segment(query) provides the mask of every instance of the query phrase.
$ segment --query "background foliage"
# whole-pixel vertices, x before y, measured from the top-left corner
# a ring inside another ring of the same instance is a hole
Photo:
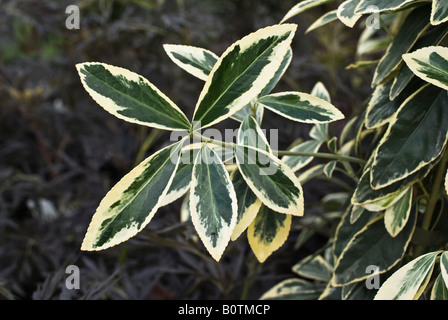
[[[98,61],[118,65],[146,76],[183,109],[190,119],[202,83],[184,72],[172,63],[163,51],[163,43],[187,44],[205,48],[219,54],[237,39],[259,28],[277,23],[296,2],[268,0],[201,1],[197,0],[153,1],[86,0],[77,2],[81,10],[81,30],[67,30],[65,8],[71,1],[0,1],[0,129],[0,297],[7,299],[141,299],[258,298],[279,281],[293,276],[290,266],[322,247],[334,231],[335,221],[327,221],[328,214],[341,215],[338,197],[328,195],[343,191],[344,177],[333,176],[341,179],[342,185],[315,180],[304,185],[306,218],[293,220],[292,232],[286,244],[263,264],[259,264],[248,247],[246,240],[234,242],[218,265],[194,238],[195,233],[191,223],[182,223],[179,218],[180,202],[164,207],[146,229],[133,239],[117,247],[94,253],[79,252],[79,248],[92,214],[105,193],[146,154],[150,154],[166,145],[169,136],[165,133],[126,123],[112,117],[94,104],[82,88],[74,66],[77,62]],[[348,29],[341,24],[334,24],[304,35],[304,31],[322,14],[336,8],[336,4],[327,4],[293,19],[300,26],[293,43],[293,61],[278,88],[309,93],[317,81],[322,81],[331,93],[332,102],[350,119],[359,114],[370,93],[371,69],[345,70],[355,59],[357,38],[361,31]],[[309,126],[286,121],[273,113],[265,112],[264,128],[279,128],[279,149],[286,149],[295,139],[308,139]],[[81,273],[81,290],[65,290],[65,267],[71,264],[79,266]],[[329,129],[338,134],[345,124],[342,120]],[[236,127],[237,123],[229,121],[222,124],[227,128]]]

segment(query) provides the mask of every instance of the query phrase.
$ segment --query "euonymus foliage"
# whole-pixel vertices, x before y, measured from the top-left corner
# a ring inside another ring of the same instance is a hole
[[[351,68],[373,67],[371,96],[360,116],[349,119],[338,137],[329,135],[328,123],[345,118],[332,104],[330,95],[322,83],[317,83],[311,93],[297,92],[272,92],[291,62],[293,52],[291,46],[297,25],[285,22],[302,12],[336,0],[305,0],[292,7],[279,24],[260,29],[235,42],[220,56],[206,49],[169,43],[163,47],[173,63],[204,82],[192,118],[188,119],[180,108],[144,77],[125,69],[98,62],[80,63],[77,67],[83,86],[95,101],[108,112],[125,121],[160,129],[185,132],[183,138],[149,156],[126,175],[107,193],[94,215],[82,245],[82,250],[103,250],[127,240],[142,230],[161,207],[183,197],[182,215],[189,217],[206,249],[215,260],[219,261],[229,243],[246,231],[249,244],[258,260],[263,262],[284,243],[289,234],[294,216],[310,227],[302,230],[296,246],[300,247],[318,228],[330,221],[336,224],[326,246],[296,264],[292,269],[300,278],[286,279],[264,294],[264,299],[448,299],[448,174],[446,170],[448,131],[448,2],[444,0],[348,0],[338,4],[309,27],[307,33],[336,20],[353,29],[364,17],[366,24],[357,47],[358,60]],[[265,109],[296,122],[313,124],[309,140],[292,144],[288,151],[272,149],[261,128]],[[338,201],[340,208],[321,217],[306,215],[302,185],[316,177],[345,186],[348,192],[328,196]],[[228,118],[241,122],[236,141],[223,141],[202,136],[201,129],[211,127]],[[333,176],[336,171],[345,174],[354,184],[348,185]],[[328,159],[327,163],[307,167],[316,156]],[[371,288],[367,284],[373,277],[382,281]],[[318,152],[324,144],[331,153]],[[380,60],[371,60],[381,54]]]
[[[249,244],[261,263],[285,242],[291,228],[291,216],[304,216],[304,199],[301,183],[295,173],[298,167],[312,159],[292,156],[283,160],[278,158],[277,150],[272,150],[261,128],[263,109],[268,109],[293,121],[320,125],[316,129],[317,141],[295,149],[315,152],[323,142],[321,138],[326,124],[344,118],[341,112],[329,102],[322,85],[316,87],[316,93],[289,92],[271,93],[290,63],[292,56],[291,43],[297,28],[296,24],[279,24],[258,30],[235,42],[220,56],[202,48],[168,44],[163,47],[170,58],[181,68],[205,82],[195,107],[192,119],[188,119],[180,108],[149,81],[143,77],[126,69],[97,62],[80,63],[76,66],[84,88],[98,104],[111,114],[126,121],[163,130],[185,131],[185,137],[158,151],[140,163],[117,183],[106,195],[95,212],[82,245],[82,250],[103,250],[127,240],[142,230],[151,220],[159,208],[183,196],[188,197],[189,216],[203,244],[213,258],[219,261],[229,241],[237,239],[247,228]],[[212,126],[230,117],[241,122],[236,143],[206,138],[199,133],[201,129]]]
[[[373,66],[372,93],[355,125],[354,139],[340,146],[340,152],[346,155],[353,153],[367,161],[359,171],[351,171],[349,167],[344,167],[356,182],[355,187],[347,193],[348,205],[341,207],[342,215],[337,224],[337,228],[326,246],[296,264],[292,269],[300,278],[286,279],[264,294],[262,298],[269,299],[448,299],[448,212],[447,207],[448,175],[446,171],[448,130],[448,2],[444,0],[421,1],[417,0],[349,0],[337,3],[333,1],[309,0],[297,4],[282,18],[284,22],[313,7],[334,2],[336,9],[325,14],[309,27],[308,32],[336,20],[351,28],[357,25],[364,28],[358,43],[357,61],[350,66],[356,68]],[[314,167],[298,175],[302,184],[312,178],[325,174],[330,164]],[[307,159],[288,158],[284,161],[296,171],[308,164]],[[313,139],[296,146],[297,150],[316,151],[321,145]],[[339,137],[345,139],[353,124],[349,121]],[[362,154],[360,145],[370,143],[369,151]],[[315,139],[317,131],[309,133]],[[374,138],[365,143],[367,136]]]

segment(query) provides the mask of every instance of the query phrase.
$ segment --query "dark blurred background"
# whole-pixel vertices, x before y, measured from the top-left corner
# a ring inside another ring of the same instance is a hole
[[[292,265],[324,244],[332,232],[331,226],[326,226],[298,245],[299,240],[304,229],[300,218],[293,218],[293,228],[287,242],[263,264],[259,264],[250,249],[245,233],[235,242],[230,243],[221,262],[216,264],[197,240],[191,222],[180,222],[181,200],[160,209],[145,230],[130,240],[116,247],[100,252],[80,252],[80,246],[90,220],[101,199],[116,182],[146,156],[168,143],[169,133],[153,130],[116,119],[98,106],[81,86],[75,67],[78,62],[99,61],[129,69],[146,77],[175,102],[190,118],[203,83],[174,65],[163,51],[163,43],[185,44],[207,48],[219,55],[235,41],[259,28],[278,23],[297,0],[128,0],[73,1],[29,0],[0,0],[0,299],[257,299],[274,284],[293,275],[291,269]],[[352,30],[336,22],[308,34],[303,33],[323,13],[336,8],[335,3],[316,8],[290,20],[300,26],[293,42],[294,55],[292,64],[275,91],[293,90],[309,92],[317,81],[322,81],[332,94],[332,103],[343,112],[348,120],[359,112],[369,92],[369,71],[346,70],[346,66],[354,61],[358,30]],[[291,122],[266,111],[262,128],[279,128],[280,149],[285,149],[297,138],[308,139],[309,126]],[[315,205],[327,193],[339,190],[318,180],[305,185],[306,215],[311,218],[326,209]],[[75,4],[80,8],[80,30],[65,28],[66,6]],[[80,269],[80,290],[67,290],[65,268],[73,263]],[[345,120],[330,127],[335,134],[341,130]],[[236,128],[237,122],[228,119],[227,126]]]

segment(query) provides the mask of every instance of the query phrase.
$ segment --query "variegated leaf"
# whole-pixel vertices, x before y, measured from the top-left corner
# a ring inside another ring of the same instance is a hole
[[[315,284],[312,282],[301,279],[288,279],[279,283],[270,289],[262,295],[261,300],[317,300],[324,290],[325,288],[325,284]]]
[[[334,1],[335,0],[303,0],[291,8],[283,18],[281,22],[282,23],[291,18],[309,9]]]
[[[245,231],[255,218],[262,204],[262,203],[252,191],[247,184],[239,171],[235,170],[231,176],[232,183],[236,194],[238,207],[238,212],[236,224],[231,237],[231,240],[234,241]]]
[[[374,299],[377,300],[417,300],[426,287],[433,270],[436,259],[440,251],[436,251],[419,256],[402,267],[392,274],[382,285],[378,291]]]
[[[325,260],[322,256],[318,255],[317,256],[311,255],[301,261],[292,267],[292,271],[303,277],[314,280],[323,281],[327,282],[331,279],[331,275],[333,270],[332,266]]]
[[[403,229],[407,222],[411,211],[412,201],[412,188],[408,188],[405,193],[394,205],[387,208],[385,212],[384,221],[386,229],[393,238]]]
[[[204,143],[200,151],[196,157],[193,169],[190,196],[190,209],[191,219],[196,230],[202,242],[213,258],[217,261],[219,261],[230,239],[236,222],[238,211],[236,194],[229,176],[220,158],[215,152]]]
[[[314,86],[310,94],[316,97],[331,103],[331,99],[330,94],[328,91],[328,90],[323,83],[319,81]]]
[[[412,4],[417,2],[417,0],[361,0],[354,13],[361,14],[365,14],[378,13],[386,11],[392,11],[404,8]]]
[[[340,256],[349,243],[359,231],[363,230],[372,218],[375,217],[374,213],[369,212],[362,208],[363,212],[358,214],[358,218],[353,222],[351,222],[351,215],[352,209],[347,210],[340,221],[336,229],[335,238],[333,244],[333,254],[336,261]]]
[[[284,58],[288,51],[297,27],[294,23],[267,27],[259,30],[247,36],[236,42],[227,49],[219,59],[213,68],[206,82],[198,100],[193,117],[194,129],[210,126],[230,116],[246,105],[259,94],[269,83],[280,67]]]
[[[333,10],[326,13],[312,23],[313,24],[309,26],[305,33],[308,33],[321,27],[325,25],[338,19],[337,12],[337,10]]]
[[[444,187],[445,185],[445,191],[448,195],[448,171],[447,169],[447,174],[446,172]]]
[[[444,23],[448,21],[448,2],[445,0],[433,0],[432,3],[431,20],[431,24],[434,25],[438,25]]]
[[[448,90],[448,48],[439,46],[433,46],[420,49],[411,53],[403,55],[403,59],[414,74],[426,81],[445,90]]]
[[[431,46],[435,46],[439,45],[441,41],[445,38],[448,33],[448,24],[438,26],[429,28],[418,40],[409,52],[413,52],[426,47]],[[408,89],[411,85],[410,84],[414,77],[414,74],[405,62],[402,66],[398,73],[395,77],[393,83],[390,93],[390,99],[393,100],[404,91],[408,91]],[[410,94],[403,92],[403,97]],[[403,56],[406,57],[406,54]]]
[[[371,171],[371,186],[375,189],[383,188],[407,177],[426,166],[439,156],[448,138],[448,112],[445,112],[448,104],[448,96],[446,92],[434,86],[428,85],[417,92],[403,103],[388,128],[379,144]]]
[[[267,152],[272,153],[269,143],[265,135],[260,127],[258,123],[252,116],[248,115],[241,124],[238,133],[237,142],[241,145],[250,146]]]
[[[306,123],[327,123],[343,119],[344,115],[335,107],[330,103],[322,99],[316,97],[310,94],[297,92],[283,92],[269,95],[260,98],[256,100],[266,108],[288,119],[295,121]]]
[[[361,14],[355,14],[355,10],[358,5],[359,5],[360,1],[361,0],[347,0],[340,4],[337,11],[337,16],[342,23],[351,28],[353,28],[356,23],[362,16]]]
[[[179,163],[182,141],[157,152],[142,162],[121,179],[106,195],[101,202],[95,213],[89,226],[80,250],[102,250],[111,247],[129,239],[138,233],[149,223],[159,207],[170,186]]]
[[[399,190],[395,192],[394,193],[373,201],[366,202],[361,204],[357,204],[368,210],[372,212],[377,212],[386,210],[393,206],[402,198],[403,198],[407,191],[407,189],[403,189],[405,190]]]
[[[281,160],[287,165],[295,172],[301,169],[310,163],[315,157],[309,156],[283,156]],[[323,141],[312,140],[308,140],[293,147],[289,151],[293,152],[297,152],[316,153],[319,149],[323,143]]]
[[[173,202],[181,197],[187,193],[190,187],[192,177],[192,173],[194,162],[195,157],[200,147],[200,144],[195,145],[190,145],[186,147],[182,148],[178,167],[175,173],[173,180],[167,193],[163,199],[162,198],[161,206],[167,205]]]
[[[433,300],[448,300],[448,289],[444,282],[444,281],[441,274],[439,274],[435,281],[435,282],[431,291],[431,294],[430,299]]]
[[[448,251],[444,251],[441,256],[440,259],[440,264],[441,274],[445,283],[445,284],[448,288]]]
[[[381,216],[371,221],[362,229],[354,235],[342,252],[335,265],[332,281],[333,286],[342,286],[363,280],[372,275],[366,272],[366,266],[373,265],[378,266],[378,273],[383,273],[389,270],[401,260],[410,242],[415,227],[416,219],[416,210],[412,210],[411,217],[403,230],[393,239],[385,228],[383,219]]]
[[[235,151],[236,161],[239,169],[245,181],[258,198],[268,207],[277,212],[299,216],[303,215],[304,206],[303,191],[299,181],[292,170],[280,160],[271,154],[248,146],[235,145]]]
[[[408,52],[419,38],[426,30],[430,25],[426,18],[429,16],[429,9],[422,7],[414,10],[409,14],[392,42],[378,64],[373,78],[372,85],[375,86],[385,81],[393,71],[395,71],[402,62],[402,55]]]
[[[248,241],[251,248],[260,263],[263,263],[270,255],[281,247],[286,241],[290,231],[292,216],[276,212],[263,205],[262,204],[255,218],[249,226],[247,234],[248,234]]]
[[[181,45],[165,44],[163,47],[167,54],[174,63],[192,75],[204,81],[206,81],[212,69],[218,60],[220,58],[212,52],[208,50],[201,48],[191,46]]]
[[[189,121],[183,112],[166,96],[151,83],[146,79],[135,73],[125,69],[101,63],[93,62],[81,63],[76,65],[82,83],[85,89],[97,103],[107,111],[113,115],[128,122],[139,124],[160,129],[175,130],[187,130],[191,127]]]

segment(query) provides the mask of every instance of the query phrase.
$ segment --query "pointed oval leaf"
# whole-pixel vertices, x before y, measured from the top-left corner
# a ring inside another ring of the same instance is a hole
[[[291,170],[295,172],[301,169],[310,163],[315,157],[309,156],[283,156],[281,160],[287,165],[291,168]],[[308,140],[297,145],[290,149],[289,151],[294,152],[317,153],[323,143],[323,141],[312,140]]]
[[[374,299],[377,300],[417,300],[426,286],[432,273],[437,256],[441,252],[439,251],[425,254],[416,258],[405,265],[392,274],[382,285],[378,291]]]
[[[323,83],[319,81],[314,86],[310,94],[316,97],[331,103],[331,97],[329,92],[328,91],[328,90]]]
[[[89,226],[80,250],[102,250],[111,247],[129,239],[142,230],[150,221],[160,206],[165,195],[169,188],[178,165],[179,154],[181,147],[181,142],[162,149],[145,160],[123,177],[106,195],[101,202],[95,213]]]
[[[448,288],[448,251],[446,251],[442,253],[440,260],[440,264],[441,274],[445,283],[445,284]]]
[[[410,213],[412,204],[412,188],[408,188],[403,196],[392,206],[388,208],[385,212],[384,221],[386,229],[392,237],[397,236],[405,226],[409,218]]]
[[[202,242],[213,258],[217,261],[219,261],[231,237],[236,221],[238,210],[235,191],[229,176],[220,158],[215,152],[204,143],[196,158],[193,169],[190,196],[190,209],[191,219],[196,230]]]
[[[236,194],[238,207],[238,212],[236,224],[233,232],[231,238],[232,241],[234,241],[245,231],[255,218],[262,204],[261,202],[248,186],[241,174],[238,170],[235,170],[231,176],[232,183]]]
[[[372,275],[366,272],[366,267],[370,265],[374,265],[378,266],[378,273],[383,273],[389,270],[401,260],[411,239],[415,227],[416,217],[416,210],[412,210],[411,217],[403,230],[393,239],[385,228],[382,217],[377,218],[370,222],[353,237],[344,249],[336,263],[332,280],[332,284],[336,286],[342,286],[359,281],[363,280]]]
[[[174,63],[192,75],[204,81],[207,81],[208,76],[219,58],[217,55],[210,51],[205,49],[196,47],[183,45],[165,44],[163,47],[167,54]]]
[[[435,282],[431,291],[431,294],[430,299],[433,300],[448,300],[448,289],[445,284],[441,274],[439,274],[435,281]]]
[[[426,81],[445,90],[448,90],[448,47],[433,46],[420,49],[408,54],[403,55],[403,59],[414,74]]]
[[[249,114],[241,124],[238,133],[237,142],[238,144],[253,147],[267,152],[272,153],[269,143],[264,133],[256,120],[251,116]]]
[[[412,4],[418,2],[415,0],[361,0],[354,13],[361,14],[365,14],[378,13],[386,11],[392,11],[404,8]]]
[[[325,25],[338,19],[337,12],[337,10],[333,10],[326,13],[319,18],[313,22],[313,24],[309,26],[305,33],[308,33],[321,27]]]
[[[281,115],[286,118],[295,121],[306,123],[327,123],[343,119],[344,115],[335,107],[331,103],[307,93],[293,92],[283,92],[269,95],[259,98],[257,101],[265,107],[274,112]]]
[[[291,215],[287,215],[273,211],[265,206],[261,206],[255,218],[250,225],[248,229],[248,241],[251,248],[260,263],[263,263],[270,255],[281,247],[286,241],[290,231],[291,223]]]
[[[448,102],[447,92],[433,86],[428,85],[417,92],[403,103],[387,130],[379,144],[371,171],[371,186],[375,189],[383,188],[407,177],[426,166],[439,156],[448,138],[448,113],[446,109]]]
[[[438,25],[444,23],[448,21],[448,2],[444,0],[433,0],[432,3],[431,20],[431,24],[434,25]]]
[[[275,211],[282,213],[302,216],[304,208],[303,191],[299,181],[292,170],[280,160],[271,154],[251,147],[236,145],[235,150],[236,161],[239,169],[245,181],[258,198],[268,207]]]
[[[191,127],[189,121],[183,112],[166,96],[151,83],[146,79],[135,73],[122,68],[96,62],[90,62],[86,63],[81,63],[76,65],[82,83],[85,89],[100,106],[113,115],[125,121],[161,129],[174,130],[187,130]]]
[[[342,23],[351,28],[353,28],[356,23],[362,16],[361,14],[355,14],[355,10],[358,5],[359,5],[360,1],[361,0],[347,0],[340,4],[337,11],[337,16]]]
[[[303,0],[291,8],[283,18],[281,22],[282,23],[291,18],[305,11],[318,6],[334,1],[335,0]]]
[[[323,281],[327,282],[331,279],[331,275],[333,271],[330,265],[322,256],[318,255],[316,256],[312,255],[304,259],[292,267],[292,271],[303,277],[314,280]]]
[[[425,7],[415,9],[408,15],[402,26],[378,64],[373,78],[372,85],[375,86],[381,83],[394,71],[395,71],[402,61],[402,55],[408,52],[419,38],[426,30],[430,25],[427,20],[429,13],[429,9]]]
[[[246,105],[259,94],[266,87],[280,67],[283,60],[288,51],[297,27],[294,23],[267,27],[259,30],[247,36],[236,42],[227,49],[219,59],[212,70],[206,82],[198,100],[193,117],[196,129],[210,126],[230,116]]]
[[[325,289],[325,284],[316,284],[312,282],[294,278],[285,280],[279,283],[270,289],[262,295],[261,300],[317,300]]]

